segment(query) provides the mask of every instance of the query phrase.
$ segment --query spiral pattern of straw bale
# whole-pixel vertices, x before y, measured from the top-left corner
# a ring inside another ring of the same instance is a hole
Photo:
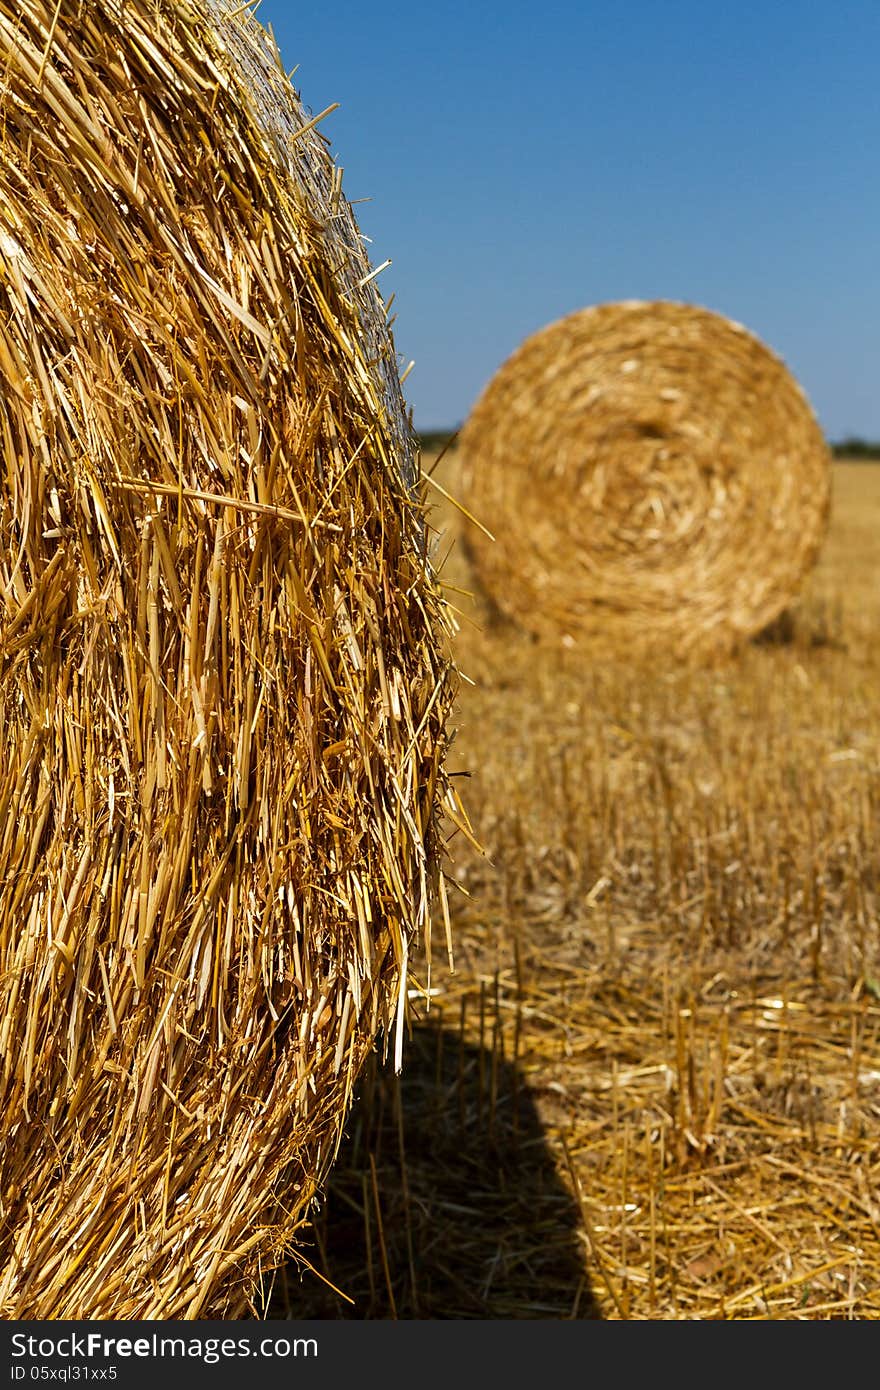
[[[565,317],[528,338],[492,377],[461,431],[462,500],[495,540],[471,526],[466,539],[479,579],[497,607],[536,635],[569,639],[609,653],[661,653],[701,658],[730,652],[740,641],[765,629],[791,602],[816,558],[829,522],[831,454],[803,391],[781,359],[741,325],[703,308],[666,301],[627,301],[594,306]]]
[[[7,1319],[163,1319],[241,1316],[258,1279],[292,1246],[328,1173],[363,1061],[379,1040],[401,1060],[411,945],[429,935],[435,891],[443,904],[441,814],[457,814],[443,766],[456,675],[448,652],[452,624],[430,560],[419,470],[384,305],[326,141],[285,75],[271,36],[235,0],[0,0],[0,1248],[0,1314]]]

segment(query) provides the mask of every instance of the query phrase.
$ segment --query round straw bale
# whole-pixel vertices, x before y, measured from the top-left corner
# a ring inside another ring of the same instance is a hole
[[[799,385],[781,360],[741,325],[702,308],[680,303],[628,301],[590,307],[557,321],[526,340],[500,368],[478,400],[460,435],[463,501],[496,540],[471,527],[466,536],[478,577],[496,606],[535,634],[572,639],[610,653],[724,654],[768,625],[790,602],[817,555],[829,517],[830,456],[823,434]]]
[[[419,470],[385,309],[325,140],[286,77],[270,36],[236,0],[0,0],[0,1107],[0,1313],[7,1319],[163,1319],[240,1316],[259,1275],[292,1245],[333,1159],[361,1065],[379,1038],[401,1058],[410,950],[441,888],[441,807],[451,795],[443,766],[455,673],[448,654],[451,623],[429,557]]]

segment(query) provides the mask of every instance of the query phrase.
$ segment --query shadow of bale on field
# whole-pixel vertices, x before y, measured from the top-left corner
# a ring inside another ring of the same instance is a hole
[[[303,1253],[351,1302],[293,1262],[278,1272],[264,1317],[294,1319],[582,1319],[599,1317],[589,1281],[577,1207],[562,1182],[519,1068],[499,1057],[497,1050],[474,1046],[435,1019],[417,1026],[406,1048],[403,1074],[398,1077],[375,1056],[367,1066],[323,1204],[312,1226],[314,1241]]]
[[[814,601],[784,609],[778,616],[750,639],[752,645],[762,647],[786,647],[797,646],[806,650],[826,647],[845,651],[847,645],[843,637],[843,616],[840,602]]]

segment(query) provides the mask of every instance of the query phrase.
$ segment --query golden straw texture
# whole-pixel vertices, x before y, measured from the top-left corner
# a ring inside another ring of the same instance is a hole
[[[703,656],[723,654],[767,626],[790,602],[817,557],[829,517],[830,456],[823,434],[798,383],[781,360],[742,326],[704,309],[679,303],[629,301],[589,307],[552,324],[525,341],[491,379],[460,433],[463,501],[496,541],[471,527],[467,542],[479,576],[495,604],[537,635],[568,637],[601,650]]]
[[[457,815],[443,766],[455,674],[448,652],[453,625],[432,569],[418,467],[383,302],[325,141],[284,74],[276,47],[247,7],[222,0],[0,0],[0,1031],[0,1315],[8,1319],[236,1317],[247,1308],[256,1279],[291,1245],[330,1169],[360,1067],[380,1035],[401,1054],[408,993],[408,954],[418,935],[429,938],[434,891],[443,897],[441,811]]]

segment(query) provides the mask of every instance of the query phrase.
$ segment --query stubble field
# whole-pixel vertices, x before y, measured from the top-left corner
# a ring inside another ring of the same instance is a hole
[[[476,841],[450,825],[450,910],[455,968],[450,972],[441,915],[416,967],[416,983],[433,993],[420,1001],[400,1078],[378,1056],[368,1070],[305,1254],[315,1270],[290,1265],[266,1287],[261,1316],[387,1318],[831,1319],[880,1317],[880,935],[877,892],[880,819],[880,589],[880,463],[834,464],[832,523],[820,561],[796,604],[771,633],[722,665],[700,669],[596,660],[575,646],[537,644],[501,618],[480,593],[461,542],[461,518],[438,491],[433,516],[450,596],[461,612],[456,654],[463,673],[454,756]],[[455,451],[440,460],[434,477],[455,492]]]

